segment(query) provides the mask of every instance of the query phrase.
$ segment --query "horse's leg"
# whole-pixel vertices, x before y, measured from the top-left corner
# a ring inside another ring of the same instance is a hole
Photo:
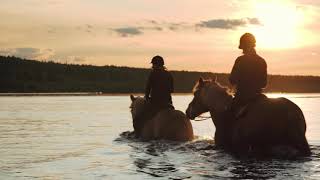
[[[153,137],[156,139],[163,138],[161,133],[162,129],[162,126],[163,122],[161,122],[161,116],[156,115],[156,116],[153,120],[154,124],[153,122]]]
[[[299,107],[297,107],[295,108],[289,112],[288,117],[289,122],[291,122],[287,125],[289,126],[288,132],[288,136],[290,144],[298,149],[302,155],[306,155],[307,156],[311,154],[310,148],[306,138],[305,135],[306,129],[306,125],[304,116],[302,112]]]
[[[174,138],[179,141],[188,141],[193,139],[193,132],[192,125],[189,119],[188,119],[183,115],[184,116],[180,116],[175,119],[175,125],[176,129],[174,133]]]
[[[234,128],[233,131],[231,139],[230,150],[231,151],[236,154],[241,154],[241,155],[249,153],[250,147],[248,140],[248,136],[243,132],[242,132],[240,128]]]
[[[172,113],[173,117],[172,122],[173,122],[175,127],[174,128],[172,133],[173,133],[175,139],[179,141],[188,141],[193,139],[193,132],[192,125],[190,121],[183,112],[177,110],[173,110]]]
[[[147,121],[144,125],[142,130],[142,134],[141,136],[143,140],[151,140],[155,138],[154,135],[154,119],[151,119]]]
[[[186,132],[186,140],[189,141],[194,139],[193,127],[192,124],[189,119],[185,117],[184,123],[186,127],[185,134]]]

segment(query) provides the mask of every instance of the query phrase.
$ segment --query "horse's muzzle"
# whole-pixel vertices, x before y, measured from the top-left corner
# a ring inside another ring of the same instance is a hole
[[[191,110],[190,106],[189,106],[186,111],[186,114],[187,118],[191,119],[192,120],[196,119],[195,118],[195,117],[191,115]]]

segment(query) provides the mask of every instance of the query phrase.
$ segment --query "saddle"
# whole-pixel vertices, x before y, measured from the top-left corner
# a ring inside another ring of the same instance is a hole
[[[175,109],[173,105],[169,103],[167,104],[152,104],[151,102],[147,102],[147,108],[134,119],[133,120],[133,124],[135,133],[137,137],[139,137],[141,133],[142,129],[146,122],[150,120],[159,112],[166,109]]]
[[[249,99],[248,100],[246,103],[240,106],[234,108],[232,111],[234,115],[235,120],[236,120],[245,116],[246,116],[247,113],[251,106],[255,104],[257,102],[263,100],[267,98],[266,95],[262,94],[259,94]]]

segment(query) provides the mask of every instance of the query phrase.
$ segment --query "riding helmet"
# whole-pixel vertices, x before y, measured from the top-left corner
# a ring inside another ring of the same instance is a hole
[[[252,48],[256,46],[256,40],[253,34],[249,33],[246,33],[242,35],[240,39],[239,49],[241,49]]]
[[[163,66],[164,65],[164,61],[162,57],[158,55],[156,57],[155,55],[152,59],[151,63],[154,65]]]

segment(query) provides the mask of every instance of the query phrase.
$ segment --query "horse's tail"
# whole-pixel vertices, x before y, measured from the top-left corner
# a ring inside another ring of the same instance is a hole
[[[144,126],[149,128],[147,128],[146,128],[145,132],[149,129],[150,132],[145,134],[150,134],[155,138],[172,140],[179,141],[188,141],[193,139],[193,132],[192,125],[190,121],[183,112],[177,110],[169,109],[170,110],[165,110],[161,111],[150,121]]]
[[[310,148],[305,135],[307,127],[306,128],[306,123],[305,118],[302,111],[301,110],[297,105],[290,101],[289,109],[288,114],[289,126],[288,131],[289,139],[290,139],[293,146],[297,148],[301,154],[301,155],[308,156],[311,154]]]
[[[193,139],[194,138],[193,129],[192,125],[190,121],[184,113],[178,110],[173,110],[173,111],[175,118],[174,117],[175,121],[172,125],[175,124],[176,128],[175,132],[175,136],[176,136],[178,140],[189,141]]]

